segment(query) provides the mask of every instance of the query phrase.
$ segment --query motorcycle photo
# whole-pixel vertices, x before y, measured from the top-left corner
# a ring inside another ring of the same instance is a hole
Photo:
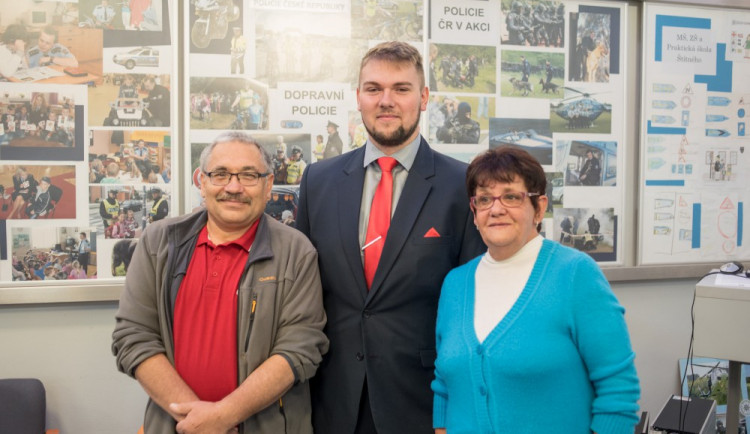
[[[231,0],[193,0],[193,2],[196,18],[192,25],[191,36],[191,40],[194,45],[199,48],[206,48],[213,39],[225,39],[228,29],[228,23],[237,20],[240,15],[240,8]]]

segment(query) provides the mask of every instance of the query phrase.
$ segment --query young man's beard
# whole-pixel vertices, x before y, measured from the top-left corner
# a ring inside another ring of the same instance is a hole
[[[416,130],[418,128],[421,115],[421,113],[419,113],[417,118],[414,123],[407,129],[402,125],[389,135],[379,133],[372,130],[365,124],[365,128],[372,140],[380,145],[384,147],[397,147],[403,144],[408,139],[409,139]]]

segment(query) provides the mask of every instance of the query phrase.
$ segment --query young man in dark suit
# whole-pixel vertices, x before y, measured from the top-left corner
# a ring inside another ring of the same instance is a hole
[[[430,388],[434,369],[436,307],[443,279],[449,270],[482,253],[485,249],[474,225],[464,185],[466,165],[432,150],[419,132],[420,113],[427,108],[428,95],[420,53],[407,43],[387,42],[370,49],[361,62],[356,101],[369,137],[365,146],[337,157],[310,165],[301,184],[297,227],[308,236],[318,251],[328,323],[325,330],[332,344],[311,384],[314,428],[316,433],[432,433],[432,392]],[[373,214],[378,215],[383,203],[390,207],[390,221],[383,230],[374,231]],[[382,179],[393,179],[391,188],[378,187]],[[381,251],[373,266],[372,252]],[[386,190],[386,200],[377,198]]]

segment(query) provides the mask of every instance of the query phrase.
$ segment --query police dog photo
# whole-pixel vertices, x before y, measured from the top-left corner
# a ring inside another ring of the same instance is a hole
[[[533,93],[533,88],[531,84],[527,81],[522,81],[515,77],[510,77],[509,80],[513,86],[513,90],[511,94],[522,94],[522,96],[526,96],[530,93]]]
[[[501,96],[546,99],[554,99],[559,97],[564,84],[564,68],[565,64],[564,53],[555,53],[519,50],[503,50],[501,56]]]
[[[548,93],[559,94],[559,85],[553,82],[545,83],[544,79],[540,78],[539,83],[542,87],[542,92]]]

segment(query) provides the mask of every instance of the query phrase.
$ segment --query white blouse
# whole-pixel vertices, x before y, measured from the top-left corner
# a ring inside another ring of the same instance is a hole
[[[494,260],[487,251],[481,259],[475,274],[475,294],[474,321],[475,331],[478,339],[481,343],[505,316],[519,297],[527,282],[541,247],[543,239],[542,235],[538,235],[519,250],[516,254],[505,260],[501,261]]]

